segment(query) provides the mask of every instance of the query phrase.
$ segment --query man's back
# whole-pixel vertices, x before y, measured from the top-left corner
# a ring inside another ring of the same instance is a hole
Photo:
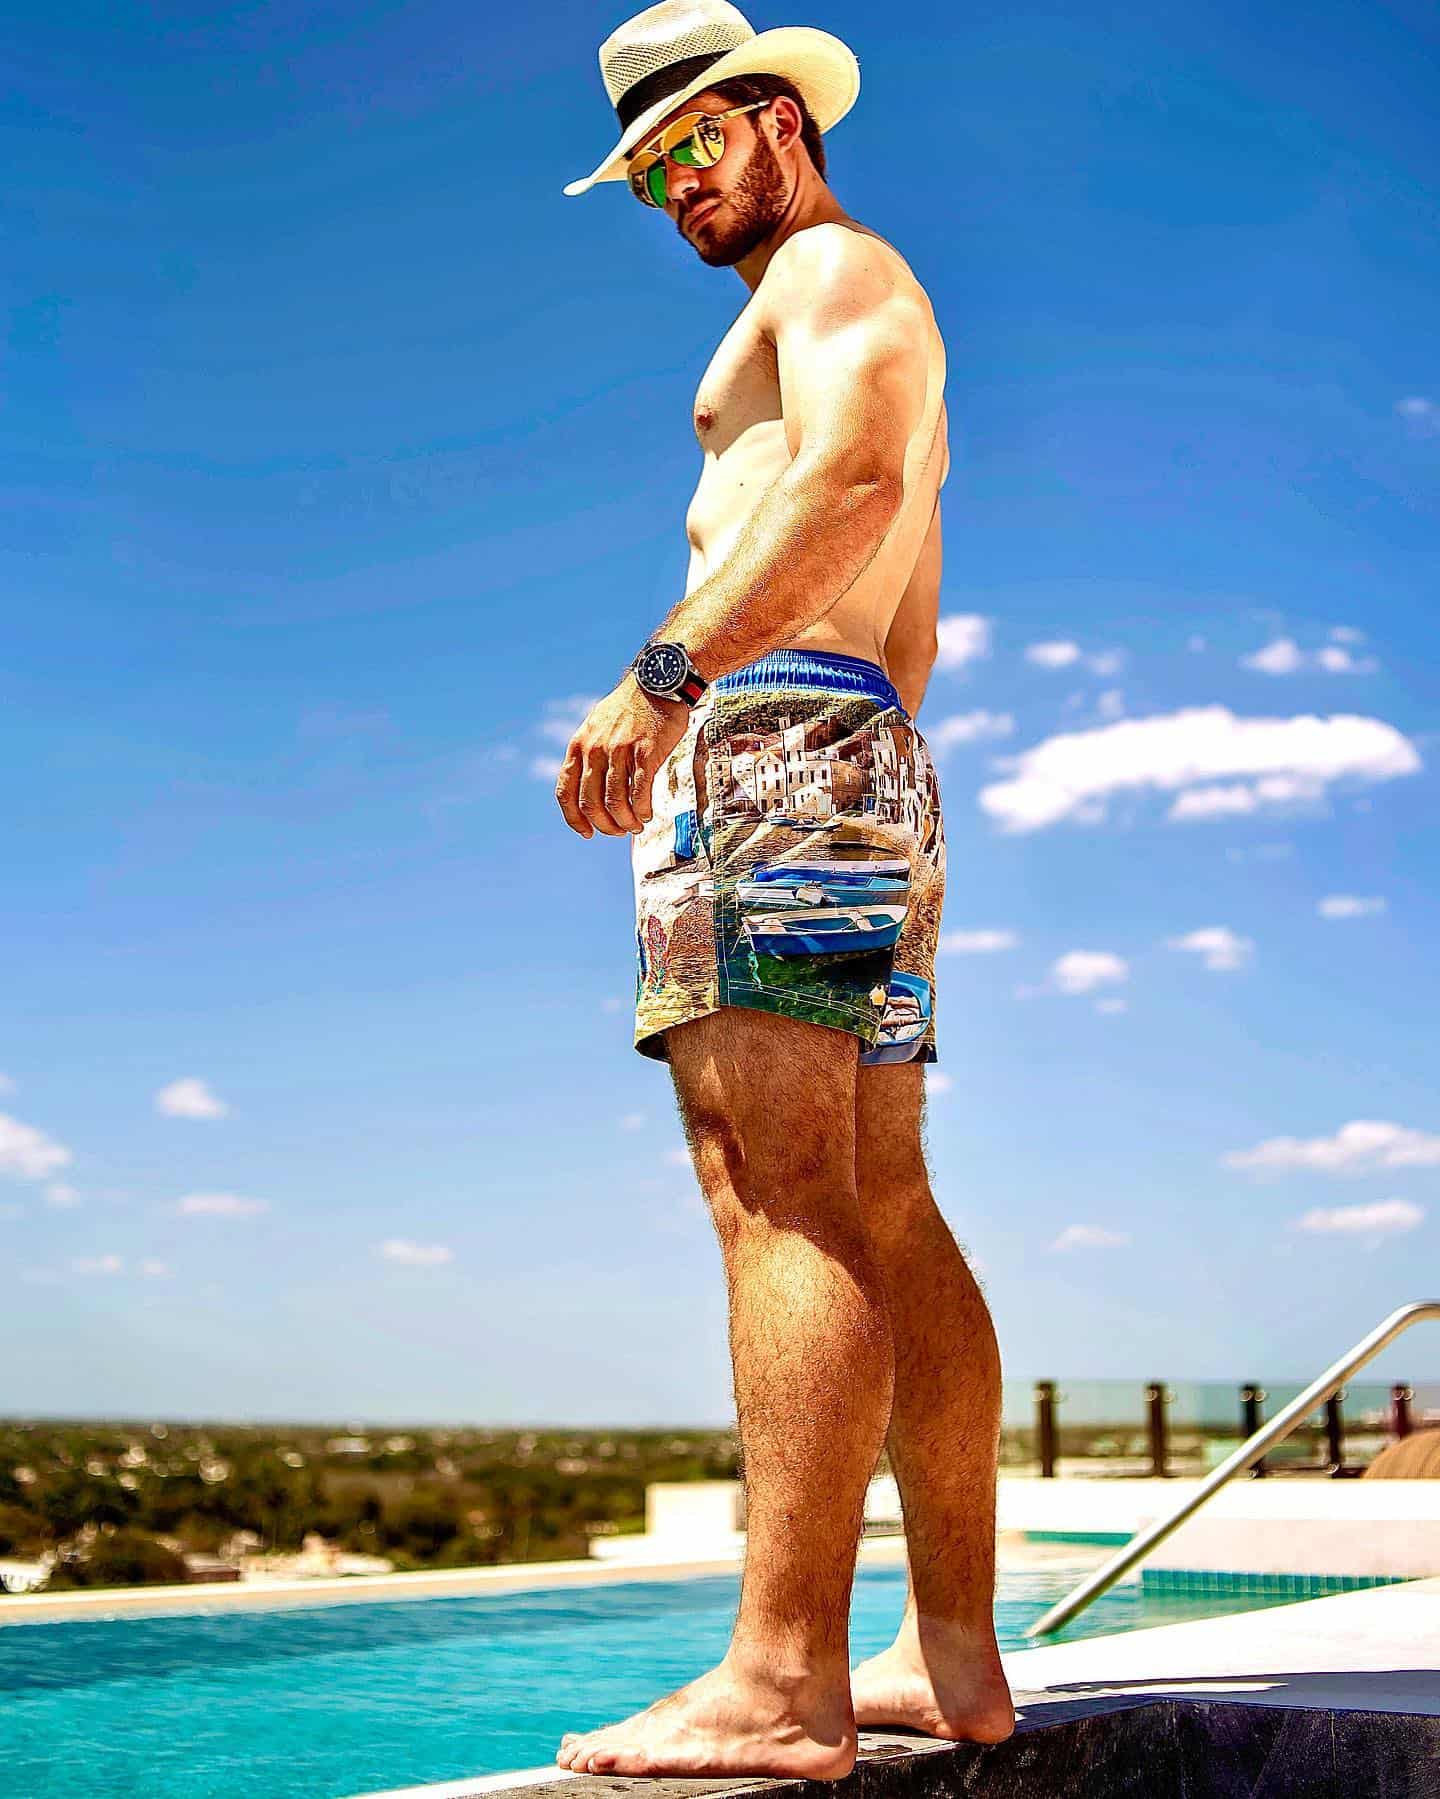
[[[794,459],[799,448],[796,423],[786,412],[783,373],[776,353],[775,328],[805,284],[807,262],[838,260],[869,286],[878,274],[893,297],[894,330],[919,335],[925,340],[923,392],[905,453],[902,504],[869,563],[827,614],[788,637],[785,644],[862,656],[886,667],[886,644],[935,519],[938,489],[949,467],[944,399],[945,351],[927,295],[900,254],[877,234],[852,221],[818,224],[794,235],[779,249],[753,295],[718,346],[695,394],[694,426],[705,460],[685,521],[691,552],[686,594],[722,564],[764,493]],[[847,380],[845,367],[808,369],[806,379]]]

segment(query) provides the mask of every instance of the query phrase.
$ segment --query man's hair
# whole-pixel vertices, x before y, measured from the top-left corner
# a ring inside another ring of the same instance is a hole
[[[770,99],[783,94],[796,103],[802,118],[801,140],[818,175],[824,180],[826,171],[826,157],[821,134],[800,92],[791,81],[784,77],[767,74],[754,74],[732,77],[706,90],[724,98],[731,105]]]

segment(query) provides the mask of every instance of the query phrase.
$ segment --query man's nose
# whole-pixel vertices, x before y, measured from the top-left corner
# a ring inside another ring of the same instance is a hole
[[[666,187],[667,197],[673,202],[685,201],[699,184],[700,171],[692,167],[669,161],[667,165]]]

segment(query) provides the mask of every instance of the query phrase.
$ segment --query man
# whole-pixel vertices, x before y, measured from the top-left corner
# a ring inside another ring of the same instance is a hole
[[[987,1306],[931,1196],[921,1139],[925,1065],[935,1060],[934,956],[944,878],[944,836],[933,764],[914,721],[934,659],[941,549],[938,491],[947,469],[943,347],[926,294],[894,247],[848,215],[825,183],[822,139],[859,93],[855,56],[828,33],[795,27],[758,34],[727,0],[663,0],[618,27],[599,54],[622,137],[597,171],[564,191],[622,178],[713,267],[734,267],[751,294],[701,380],[693,418],[705,461],[686,521],[692,555],[685,595],[570,741],[556,789],[564,818],[581,836],[630,834],[637,907],[637,1049],[670,1065],[679,1109],[724,1257],[747,1504],[747,1548],[734,1636],[721,1664],[623,1723],[563,1738],[556,1760],[574,1772],[843,1778],[855,1764],[857,1726],[899,1724],[952,1740],[1003,1741],[1015,1718],[993,1631],[994,1509],[1001,1369]],[[847,1625],[864,1498],[883,1445],[901,1491],[911,1575],[906,1610],[894,1645],[850,1670]],[[636,452],[636,464],[657,491],[665,472]]]

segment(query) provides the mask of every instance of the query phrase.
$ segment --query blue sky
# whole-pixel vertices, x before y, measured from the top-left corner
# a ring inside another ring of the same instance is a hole
[[[598,1422],[723,1421],[731,1412],[719,1255],[682,1160],[668,1073],[631,1049],[633,950],[628,842],[570,833],[547,775],[583,696],[604,693],[683,588],[693,386],[746,291],[613,185],[563,198],[614,138],[594,52],[626,8],[545,2],[522,16],[418,0],[401,7],[96,7],[9,16],[4,102],[0,771],[4,800],[0,1357],[6,1410]],[[949,347],[943,656],[919,717],[939,763],[950,851],[929,1143],[941,1207],[982,1268],[1010,1377],[1309,1378],[1396,1304],[1440,1289],[1436,833],[1440,423],[1434,11],[1413,2],[1257,14],[1237,4],[910,9],[896,16],[843,0],[820,13],[750,10],[755,26],[818,23],[854,45],[863,92],[829,140],[832,185],[852,213],[896,241],[930,291]],[[1421,1379],[1440,1359],[1422,1332],[1373,1367]]]

